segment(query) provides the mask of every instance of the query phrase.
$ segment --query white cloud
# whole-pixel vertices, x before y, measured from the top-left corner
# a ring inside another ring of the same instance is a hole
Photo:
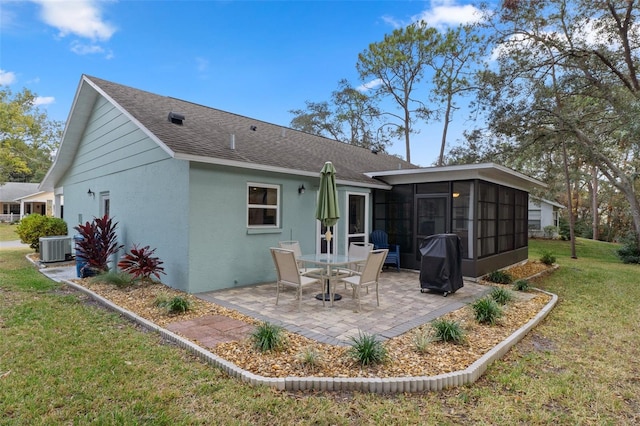
[[[98,45],[92,44],[85,44],[78,41],[73,41],[71,44],[71,51],[79,55],[96,54],[103,53],[105,52],[104,48]]]
[[[378,78],[357,87],[356,90],[362,93],[362,92],[366,92],[370,90],[375,89],[380,86],[382,85],[382,80]]]
[[[47,105],[55,103],[55,98],[50,96],[48,97],[41,97],[39,96],[34,99],[34,106]]]
[[[47,0],[33,0],[42,7],[41,15],[44,22],[58,29],[61,38],[71,34],[84,38],[95,40],[105,41],[109,40],[116,30],[114,26],[102,19],[102,12],[99,6],[100,2],[93,0],[79,0],[69,1]]]
[[[478,22],[482,19],[480,10],[471,4],[461,5],[458,0],[431,0],[429,8],[416,15],[412,16],[408,22],[404,22],[388,15],[381,17],[385,22],[394,28],[400,28],[422,21],[426,22],[430,27],[441,28],[453,25],[468,24]]]
[[[425,21],[430,27],[439,27],[452,25],[467,24],[477,22],[481,20],[481,14],[480,10],[471,4],[462,5],[458,4],[458,0],[432,0],[430,8],[411,18],[413,22]]]
[[[0,85],[9,85],[13,84],[16,80],[16,76],[14,72],[11,72],[0,69]]]

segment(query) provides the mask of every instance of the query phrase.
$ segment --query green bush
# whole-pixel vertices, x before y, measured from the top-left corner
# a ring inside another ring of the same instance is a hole
[[[494,301],[500,305],[504,305],[512,300],[513,300],[513,294],[509,290],[502,288],[495,288],[491,291],[490,296]]]
[[[515,281],[513,285],[514,290],[519,291],[525,292],[529,290],[530,286],[528,281],[524,279],[520,279],[516,281]]]
[[[463,330],[458,322],[444,319],[437,319],[432,322],[432,326],[434,330],[434,335],[436,339],[445,342],[452,342],[458,344],[463,343],[465,339],[464,331]]]
[[[308,346],[303,349],[297,356],[297,358],[302,365],[309,368],[314,369],[322,365],[323,361],[322,353],[312,346]]]
[[[418,330],[414,333],[413,340],[414,346],[417,352],[422,353],[426,353],[434,338],[432,334],[427,332],[423,330]]]
[[[285,346],[286,338],[282,327],[266,322],[264,322],[259,325],[251,335],[251,340],[253,341],[254,347],[261,352],[276,351],[280,350]]]
[[[556,261],[556,257],[550,252],[546,250],[544,250],[542,255],[540,259],[541,262],[547,265],[553,265]]]
[[[475,313],[476,320],[480,323],[493,325],[497,319],[502,316],[502,311],[500,307],[493,299],[486,297],[479,299],[473,303],[472,307]]]
[[[498,270],[490,272],[486,277],[488,281],[500,284],[510,284],[513,280],[512,276],[508,273],[504,271]]]
[[[67,225],[62,219],[38,214],[32,214],[23,218],[17,226],[16,228],[16,232],[20,238],[22,243],[29,244],[29,246],[37,252],[39,252],[39,240],[41,237],[56,236],[67,236]]]
[[[638,247],[636,239],[632,236],[626,238],[623,242],[623,247],[617,250],[617,254],[624,264],[636,264],[640,263],[640,247]]]
[[[375,335],[359,332],[358,337],[351,337],[352,342],[352,346],[349,352],[351,355],[363,365],[382,363],[386,361],[388,355],[385,347],[382,342],[376,339]]]

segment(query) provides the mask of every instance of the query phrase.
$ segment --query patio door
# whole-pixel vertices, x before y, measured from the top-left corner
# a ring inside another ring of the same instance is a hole
[[[357,193],[347,193],[347,233],[344,248],[344,253],[348,253],[348,247],[351,242],[368,242],[369,222],[369,194]]]
[[[448,196],[430,195],[425,196],[418,196],[416,200],[416,248],[419,249],[420,245],[425,238],[431,235],[447,233],[449,228],[448,221]],[[416,249],[416,256],[419,261],[420,251]]]

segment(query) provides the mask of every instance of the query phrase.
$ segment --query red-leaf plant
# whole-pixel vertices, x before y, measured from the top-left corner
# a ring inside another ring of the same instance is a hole
[[[76,254],[87,261],[87,268],[102,272],[108,271],[108,263],[109,257],[123,247],[123,245],[118,245],[115,230],[118,223],[114,223],[106,214],[101,218],[95,218],[91,223],[87,222],[83,225],[79,225],[73,228],[82,236],[82,240],[76,240]]]
[[[149,245],[141,248],[134,244],[133,248],[129,252],[124,254],[117,266],[122,270],[132,275],[134,279],[140,278],[143,280],[150,280],[151,275],[155,276],[159,279],[161,273],[166,275],[162,266],[159,266],[164,263],[157,257],[152,256],[156,249],[150,250]]]

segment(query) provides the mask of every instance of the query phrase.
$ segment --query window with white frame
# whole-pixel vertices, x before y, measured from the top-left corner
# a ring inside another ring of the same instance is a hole
[[[247,226],[250,228],[279,228],[280,191],[280,187],[275,185],[248,183],[247,188]]]

